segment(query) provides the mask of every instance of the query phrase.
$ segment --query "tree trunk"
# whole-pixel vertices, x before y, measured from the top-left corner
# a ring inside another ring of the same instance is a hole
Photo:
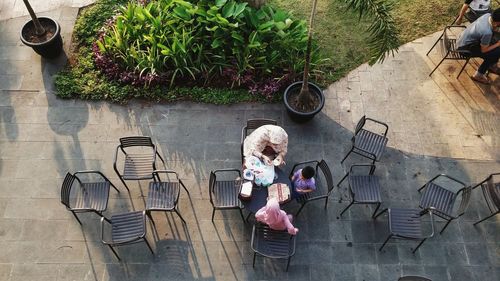
[[[249,3],[250,6],[258,9],[259,8],[267,3],[267,0],[244,0]]]
[[[36,34],[39,35],[43,35],[45,32],[45,30],[40,23],[29,2],[27,1],[29,0],[23,0],[24,3],[31,17],[35,27]]]
[[[310,61],[312,45],[312,39],[313,25],[317,4],[317,0],[313,0],[313,3],[309,22],[308,37],[304,69],[303,78],[303,82],[301,90],[297,98],[298,100],[297,104],[299,108],[306,108],[310,107],[313,102],[313,98],[310,93],[308,83],[309,73]]]

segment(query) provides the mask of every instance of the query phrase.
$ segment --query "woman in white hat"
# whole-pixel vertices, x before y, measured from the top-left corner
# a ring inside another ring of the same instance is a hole
[[[254,155],[259,158],[267,165],[272,165],[279,166],[285,164],[284,157],[287,152],[288,136],[285,130],[279,126],[271,125],[263,125],[255,130],[248,136],[245,138],[243,148],[243,155],[246,157]]]

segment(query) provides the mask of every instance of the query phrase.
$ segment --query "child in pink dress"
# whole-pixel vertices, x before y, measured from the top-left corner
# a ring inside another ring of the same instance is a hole
[[[281,210],[278,202],[276,198],[271,198],[264,207],[257,211],[255,215],[256,220],[263,223],[267,224],[271,229],[278,230],[287,230],[289,234],[294,235],[298,232],[298,229],[293,226],[291,222],[292,220],[292,215],[287,215],[285,211]]]

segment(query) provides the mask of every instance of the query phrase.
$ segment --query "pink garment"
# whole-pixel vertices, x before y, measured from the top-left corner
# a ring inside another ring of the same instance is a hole
[[[298,229],[293,226],[291,222],[292,218],[292,215],[287,215],[285,211],[281,210],[278,202],[275,198],[271,198],[264,207],[257,211],[255,215],[256,220],[263,223],[267,224],[271,229],[278,230],[287,230],[289,234],[294,235],[298,232]]]

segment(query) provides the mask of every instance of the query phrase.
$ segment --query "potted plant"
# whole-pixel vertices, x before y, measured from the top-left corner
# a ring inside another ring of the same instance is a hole
[[[303,76],[303,80],[293,83],[285,89],[283,101],[286,109],[291,119],[297,122],[305,122],[310,120],[323,109],[325,98],[323,92],[320,87],[309,81],[309,73],[311,56],[313,24],[318,0],[313,0],[309,23],[308,38],[305,57]],[[360,0],[341,0],[348,4],[348,8],[360,13],[360,19],[365,13],[374,18],[368,30],[370,33],[369,42],[371,58],[369,63],[372,65],[378,61],[383,61],[387,54],[394,52],[399,47],[398,33],[390,13],[392,5],[382,1]]]
[[[28,0],[23,0],[24,3],[31,17],[31,20],[25,23],[22,28],[20,33],[21,40],[24,44],[33,48],[35,52],[46,58],[54,58],[58,56],[63,49],[63,42],[60,33],[60,26],[56,21],[48,17],[37,17],[32,8]]]

